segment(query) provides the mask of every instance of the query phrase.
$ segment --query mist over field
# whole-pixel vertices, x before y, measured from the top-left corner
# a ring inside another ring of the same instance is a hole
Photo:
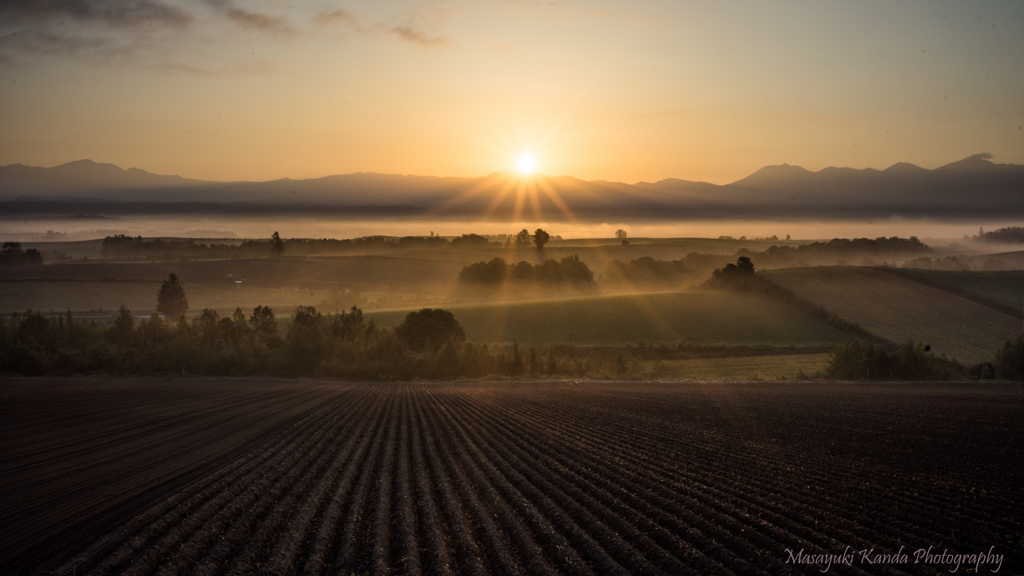
[[[890,218],[871,219],[799,220],[765,218],[741,220],[723,218],[707,219],[681,217],[673,220],[626,217],[591,222],[502,221],[467,219],[431,219],[295,217],[258,218],[239,216],[168,217],[110,216],[83,217],[72,214],[59,218],[41,216],[3,217],[0,238],[4,241],[76,241],[97,239],[116,234],[150,237],[199,238],[228,240],[246,238],[265,238],[275,231],[288,238],[350,238],[379,235],[390,236],[425,236],[433,232],[438,235],[453,237],[468,233],[490,235],[515,233],[522,229],[544,228],[566,239],[614,239],[616,230],[625,229],[631,238],[717,238],[721,236],[761,238],[790,236],[802,240],[890,236],[915,236],[941,244],[962,240],[964,236],[974,236],[981,227],[988,230],[1021,224],[1019,220],[1006,215],[991,218],[954,220]],[[1014,244],[1005,244],[1006,252],[1013,248]]]

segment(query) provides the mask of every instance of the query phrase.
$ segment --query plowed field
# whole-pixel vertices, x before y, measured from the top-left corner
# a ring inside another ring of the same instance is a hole
[[[999,573],[1022,572],[1022,388],[1017,384],[630,383],[542,382],[360,384],[280,380],[6,380],[0,384],[0,573],[7,574],[761,574],[820,573],[821,566],[788,564],[788,551],[842,553],[846,548],[911,553],[909,563],[833,565],[832,574],[949,574],[949,567],[914,564],[913,551],[920,548],[1006,555]]]

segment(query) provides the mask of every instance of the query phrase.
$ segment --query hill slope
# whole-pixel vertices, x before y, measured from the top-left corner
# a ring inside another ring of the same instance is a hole
[[[877,269],[854,267],[816,267],[778,270],[762,272],[770,280],[826,308],[836,314],[847,318],[876,334],[896,342],[914,341],[931,345],[936,354],[945,354],[965,363],[989,361],[1006,340],[1021,336],[1021,318],[1014,318],[983,305],[930,286]],[[1016,292],[1020,296],[1019,284]]]
[[[845,338],[843,334],[802,312],[760,295],[713,292],[684,292],[678,293],[580,298],[554,301],[448,307],[464,328],[469,340],[477,342],[515,342],[526,344],[568,343],[590,345],[619,345],[640,343],[676,343],[682,341],[697,344],[762,345],[817,345],[837,343]],[[391,326],[401,323],[409,310],[367,313],[381,325]]]
[[[883,269],[889,273],[899,275],[924,283],[964,297],[1017,318],[1024,316],[1024,299],[1021,294],[1024,289],[1024,271],[954,271],[915,269]]]

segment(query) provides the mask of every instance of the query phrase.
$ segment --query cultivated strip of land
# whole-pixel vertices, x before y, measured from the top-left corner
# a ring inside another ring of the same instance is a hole
[[[1021,318],[1024,307],[1024,271],[1014,272],[973,272],[917,270],[905,270],[890,268],[879,268],[879,270],[929,286],[972,301],[1017,319]]]
[[[848,336],[802,310],[764,295],[732,292],[693,291],[687,292],[575,298],[562,300],[476,305],[446,306],[464,328],[468,339],[475,342],[517,342],[521,344],[540,344],[557,343],[618,345],[641,342],[692,343],[708,344],[796,346],[840,343]],[[409,310],[366,313],[383,327],[401,324]]]
[[[561,574],[780,574],[822,570],[788,563],[788,553],[839,554],[848,548],[886,553],[937,546],[961,553],[994,552],[1005,555],[1000,571],[1018,574],[1024,565],[1019,543],[1022,526],[1022,394],[1019,384],[935,384],[547,382],[404,383],[339,385],[307,381],[185,380],[169,384],[151,380],[98,381],[33,379],[4,381],[4,436],[21,440],[4,446],[5,486],[0,496],[5,518],[0,571],[21,574],[53,569],[62,574]],[[155,480],[195,465],[181,449],[209,445],[208,430],[229,437],[247,430],[261,440],[244,453],[209,454],[207,472],[121,512],[120,522],[97,525],[28,555],[26,535],[60,534],[68,518],[54,510],[69,506],[88,524],[100,498],[116,504],[144,473]],[[82,468],[54,475],[64,461],[91,462],[94,493],[80,490]],[[290,407],[303,415],[261,437],[269,415]],[[933,574],[949,567],[888,565],[886,574]],[[874,566],[860,562],[849,573],[877,573]]]
[[[912,341],[931,345],[936,354],[945,354],[966,363],[989,361],[1007,340],[1020,337],[1021,316],[1014,318],[973,301],[921,283],[872,268],[852,267],[815,267],[765,271],[761,273],[774,282],[840,316],[845,317],[869,331],[896,343]]]

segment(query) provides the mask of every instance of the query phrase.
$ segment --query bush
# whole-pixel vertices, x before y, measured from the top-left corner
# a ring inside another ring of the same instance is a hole
[[[585,262],[581,261],[576,254],[557,261],[550,258],[537,266],[523,260],[511,267],[501,258],[495,258],[488,262],[478,262],[465,267],[460,273],[458,279],[461,284],[472,284],[488,286],[499,286],[511,280],[519,284],[542,283],[550,285],[567,285],[575,287],[585,287],[594,285],[594,275]]]
[[[610,262],[605,272],[603,279],[612,282],[628,282],[636,284],[655,283],[668,283],[675,282],[690,274],[690,270],[682,264],[682,260],[672,261],[662,261],[646,256],[625,263],[618,260]]]
[[[409,313],[401,325],[394,329],[396,335],[411,349],[418,352],[428,349],[435,351],[448,342],[461,343],[465,341],[465,333],[450,311],[424,308],[420,311]]]
[[[504,259],[497,257],[488,262],[478,262],[465,267],[460,273],[458,279],[460,283],[469,284],[496,285],[505,282],[509,274],[509,267]]]
[[[43,265],[43,255],[36,249],[30,249],[23,251],[19,242],[5,242],[0,250],[0,266],[26,266]]]
[[[492,246],[492,243],[485,237],[475,234],[463,234],[462,236],[454,238],[449,245],[454,248],[486,248]]]
[[[170,273],[168,279],[164,281],[157,295],[157,303],[156,310],[171,320],[175,320],[189,310],[189,304],[185,292],[175,273]]]
[[[1012,341],[1007,341],[1002,349],[997,352],[995,359],[993,363],[996,377],[1002,379],[1018,381],[1024,380],[1024,339],[1019,338]]]
[[[877,346],[873,343],[850,340],[835,347],[832,352],[826,372],[827,377],[845,380],[947,380],[965,376],[965,369],[954,360],[948,360],[944,356],[936,357],[930,352],[930,347],[922,344],[907,343],[895,347]]]

